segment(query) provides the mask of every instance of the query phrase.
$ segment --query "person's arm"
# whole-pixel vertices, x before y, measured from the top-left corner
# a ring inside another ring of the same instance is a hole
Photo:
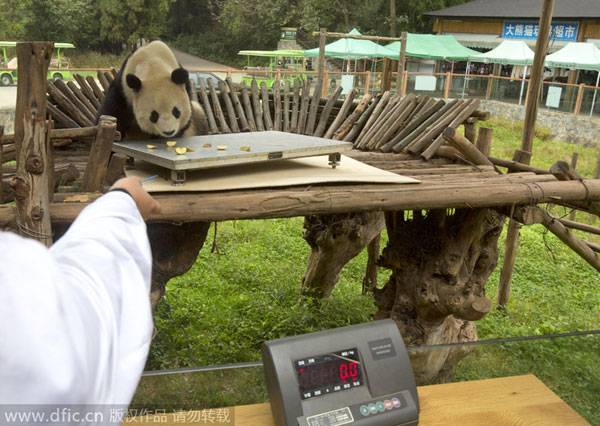
[[[140,210],[145,216],[160,209],[158,205],[141,187],[138,181],[127,178],[114,185],[127,191],[111,191],[84,209],[65,235],[47,251],[34,241],[19,242],[21,249],[8,256],[15,267],[0,275],[0,291],[7,294],[11,306],[0,306],[0,324],[15,324],[4,331],[6,340],[0,342],[0,363],[4,356],[13,370],[0,376],[0,403],[78,403],[129,404],[147,357],[152,328],[149,298],[152,259],[145,225]],[[12,390],[2,393],[6,383],[11,383]],[[28,272],[19,276],[20,268]]]

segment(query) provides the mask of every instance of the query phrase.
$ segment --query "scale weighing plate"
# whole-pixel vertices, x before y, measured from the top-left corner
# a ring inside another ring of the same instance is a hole
[[[419,417],[419,402],[413,370],[405,347],[397,326],[393,320],[388,319],[265,342],[262,348],[264,372],[273,417],[276,426],[376,426],[417,425]]]
[[[309,136],[276,131],[241,133],[198,136],[182,138],[138,140],[113,143],[112,151],[162,167],[170,171],[170,177],[174,185],[184,185],[186,176],[184,172],[194,170],[226,166],[323,155],[329,155],[329,164],[334,168],[338,165],[341,158],[341,153],[352,149],[352,143],[337,141]],[[185,147],[193,149],[180,156],[175,151],[175,147]],[[175,141],[176,145],[172,147],[167,146],[166,141]],[[241,147],[249,147],[248,151],[242,150]],[[147,145],[154,145],[155,149],[150,149]],[[218,146],[227,147],[220,150]]]

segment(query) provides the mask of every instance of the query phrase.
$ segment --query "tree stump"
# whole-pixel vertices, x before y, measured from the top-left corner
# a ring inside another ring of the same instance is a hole
[[[165,293],[166,284],[169,279],[183,274],[189,270],[195,262],[199,252],[203,245],[210,227],[210,222],[185,222],[180,224],[168,223],[149,223],[147,228],[151,246],[153,259],[151,289],[150,298],[153,311],[158,301]]]
[[[304,226],[305,230],[303,236],[311,248],[311,252],[306,270],[302,282],[301,297],[311,297],[317,299],[327,298],[333,290],[339,278],[341,270],[345,264],[357,255],[378,235],[385,225],[384,217],[382,212],[363,212],[357,213],[326,215],[313,215],[305,217]]]
[[[464,209],[455,211],[437,210],[408,212],[404,211],[385,213],[389,241],[381,256],[380,265],[392,270],[392,275],[384,287],[374,292],[375,303],[378,308],[375,319],[391,318],[395,320],[407,346],[420,346],[478,340],[473,321],[483,318],[491,309],[491,301],[485,297],[485,284],[496,265],[498,255],[497,242],[506,218],[494,210],[486,209]],[[452,373],[456,364],[473,349],[469,348],[446,348],[411,352],[411,361],[419,383],[424,384],[443,380]]]

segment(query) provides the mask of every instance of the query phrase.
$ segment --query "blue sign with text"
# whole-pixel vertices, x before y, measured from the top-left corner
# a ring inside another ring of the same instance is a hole
[[[502,36],[503,38],[524,39],[537,39],[539,28],[539,22],[504,21]],[[550,38],[559,41],[576,41],[579,27],[579,22],[557,22],[551,24]]]

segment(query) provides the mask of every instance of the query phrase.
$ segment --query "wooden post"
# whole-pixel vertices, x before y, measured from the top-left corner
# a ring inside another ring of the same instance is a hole
[[[584,85],[582,82],[579,86],[579,88],[573,113],[574,115],[578,115],[580,111],[583,98],[583,95]]]
[[[477,119],[476,119],[471,122],[466,121],[464,124],[464,136],[472,143],[476,143],[477,137],[477,127],[476,125]]]
[[[103,181],[107,172],[108,163],[112,149],[112,145],[117,127],[116,119],[114,117],[102,115],[99,119],[98,129],[96,137],[92,145],[83,179],[82,191],[87,192],[101,191]]]
[[[465,157],[468,160],[474,164],[479,165],[493,165],[490,160],[486,157],[467,139],[453,128],[447,127],[443,132],[444,138],[455,148],[461,152]]]
[[[404,72],[403,85],[402,92],[402,96],[406,96],[407,92],[408,76],[408,71],[406,71]]]
[[[493,137],[493,129],[485,127],[479,127],[479,130],[477,139],[476,146],[484,155],[484,156],[489,157],[491,153],[491,145]]]
[[[367,71],[365,79],[365,95],[368,94],[370,94],[370,88],[371,72],[369,71]]]
[[[325,60],[326,62],[325,55],[326,33],[326,28],[321,28],[319,36],[319,47],[318,68],[317,79],[322,81],[325,77]]]
[[[444,99],[448,99],[450,91],[451,81],[451,73],[446,73],[445,87],[444,90]]]
[[[572,154],[571,163],[571,167],[574,171],[576,168],[578,158],[578,154],[577,152],[573,152]],[[573,209],[570,214],[568,218],[572,221],[574,221],[576,216],[576,211],[577,210]]]
[[[10,184],[15,196],[17,225],[20,235],[37,239],[48,247],[52,244],[52,235],[49,206],[48,178],[49,174],[46,141],[46,105],[47,73],[53,49],[53,42],[34,42],[32,43],[17,43],[17,50],[19,82],[17,89],[17,99],[15,117],[15,135],[17,168],[15,177]]]
[[[396,92],[402,94],[402,96],[406,96],[403,91],[404,86],[405,68],[406,51],[407,37],[407,32],[402,32],[401,37],[401,45],[399,61],[398,66],[396,88]]]
[[[488,76],[488,83],[486,93],[486,100],[492,99],[491,98],[493,90],[493,89],[496,83],[496,79],[494,77],[499,75],[500,71],[500,64],[494,64],[492,73]]]
[[[594,173],[594,179],[599,179],[600,177],[600,152],[599,150],[598,157]]]
[[[325,71],[325,75],[321,92],[321,97],[323,98],[327,98],[328,85],[329,73],[326,69]]]
[[[530,162],[534,135],[538,101],[542,82],[543,70],[552,18],[554,4],[554,0],[544,0],[540,17],[539,26],[539,31],[536,46],[534,61],[531,71],[530,80],[527,93],[525,117],[521,148],[522,154],[515,153],[513,160],[528,165]],[[510,288],[515,259],[505,255],[504,262],[501,272],[500,278],[498,302],[499,305],[507,305],[510,295]],[[512,219],[507,232],[506,246],[505,253],[510,253],[511,249],[515,251],[518,245],[519,235],[519,226],[515,224],[511,227]]]
[[[522,139],[521,150],[531,153],[533,142],[538,101],[542,80],[544,63],[546,55],[548,41],[554,4],[554,0],[544,0],[539,23],[539,31],[536,46],[534,61],[531,72],[530,81],[528,88],[528,95],[525,114],[524,127]]]
[[[387,57],[384,57],[383,66],[383,71],[381,83],[381,91],[383,92],[391,90],[392,71],[393,67],[393,63],[391,59]]]

